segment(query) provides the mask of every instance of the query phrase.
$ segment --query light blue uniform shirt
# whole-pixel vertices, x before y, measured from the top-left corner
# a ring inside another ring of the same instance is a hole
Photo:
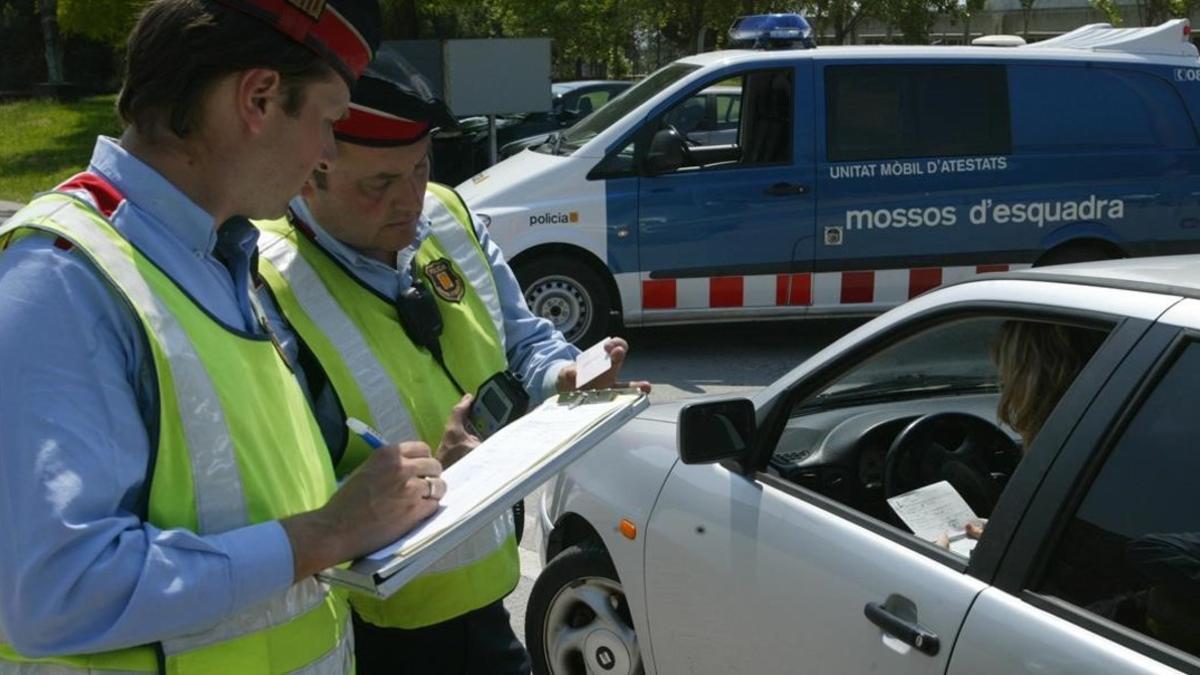
[[[503,315],[509,369],[524,382],[533,406],[556,392],[557,377],[562,369],[571,364],[581,351],[566,341],[549,320],[533,315],[526,304],[519,285],[500,248],[490,240],[485,229],[476,224],[475,229],[492,269]],[[414,243],[399,253],[394,267],[365,256],[332,236],[317,223],[303,198],[297,197],[290,204],[297,216],[313,230],[317,243],[362,282],[385,297],[395,298],[400,290],[412,287],[410,263],[430,229],[429,221],[422,217]],[[326,379],[318,391],[310,391],[315,413],[330,448],[343,448],[345,439],[344,415]],[[282,318],[269,292],[260,294],[264,307],[287,354],[295,362],[299,352],[296,335]],[[416,439],[388,439],[394,443]]]
[[[210,536],[154,527],[143,519],[157,436],[158,394],[149,347],[139,320],[117,292],[79,251],[56,248],[53,236],[31,236],[18,241],[0,256],[0,497],[0,625],[10,644],[27,656],[83,654],[147,644],[213,627],[227,616],[288,589],[293,579],[293,561],[289,540],[278,522],[269,522]],[[249,263],[258,233],[245,219],[232,219],[215,230],[212,217],[146,164],[127,153],[112,139],[100,138],[96,145],[89,170],[108,179],[126,198],[111,218],[116,228],[217,319],[241,331],[261,333],[249,301]]]

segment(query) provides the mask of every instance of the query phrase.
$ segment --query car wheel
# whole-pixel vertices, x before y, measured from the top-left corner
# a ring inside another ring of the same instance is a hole
[[[605,551],[593,545],[577,545],[566,548],[546,566],[535,583],[528,601],[525,626],[526,641],[535,673],[539,675],[585,675],[589,673],[602,673],[616,675],[643,675],[644,669],[627,601],[613,564]]]
[[[533,314],[550,320],[568,341],[585,348],[604,338],[609,328],[612,303],[605,284],[596,272],[582,260],[560,256],[556,256],[534,261],[520,267],[516,273],[523,289],[526,301]]]

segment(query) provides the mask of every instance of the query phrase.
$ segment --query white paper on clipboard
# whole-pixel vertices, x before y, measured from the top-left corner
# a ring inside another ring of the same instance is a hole
[[[610,390],[595,392],[581,392],[549,400],[495,434],[443,473],[448,488],[437,513],[400,539],[344,569],[331,569],[317,576],[324,580],[386,597],[495,518],[504,514],[511,505],[561,470],[648,405],[646,394],[625,390]]]

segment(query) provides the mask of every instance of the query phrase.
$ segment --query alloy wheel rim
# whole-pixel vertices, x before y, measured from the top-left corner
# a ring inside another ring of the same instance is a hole
[[[550,603],[543,624],[544,647],[546,662],[554,675],[642,675],[644,671],[636,634],[631,622],[627,603],[620,583],[601,577],[585,577],[561,588]]]

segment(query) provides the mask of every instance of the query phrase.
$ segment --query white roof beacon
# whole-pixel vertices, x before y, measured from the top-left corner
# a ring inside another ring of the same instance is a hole
[[[1110,24],[1104,23],[1088,24],[1060,36],[1026,46],[1030,49],[1053,48],[1084,49],[1098,51],[1109,51],[1134,54],[1189,57],[1197,58],[1200,54],[1190,38],[1191,28],[1187,19],[1174,19],[1152,27],[1128,28],[1115,28]]]
[[[995,34],[993,35],[985,35],[972,40],[971,44],[976,46],[997,47],[1017,47],[1026,45],[1026,41],[1021,36],[1002,34]]]

